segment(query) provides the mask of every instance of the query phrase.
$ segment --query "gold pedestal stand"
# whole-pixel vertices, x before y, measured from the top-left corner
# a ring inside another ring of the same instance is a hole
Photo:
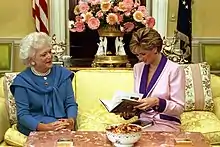
[[[91,66],[94,67],[121,67],[119,66],[124,65],[128,68],[132,67],[131,66],[131,64],[129,62],[128,57],[127,55],[121,56],[98,56],[96,55],[94,60]]]
[[[128,56],[126,55],[113,55],[109,50],[106,55],[95,55],[95,57],[92,64],[90,65],[93,67],[119,67],[123,65],[124,67],[124,65],[128,68],[132,67],[131,66],[130,62],[129,64]],[[102,27],[98,30],[99,36],[106,37],[123,37],[124,35],[124,33],[120,31],[117,27],[109,25],[110,26],[105,27]]]

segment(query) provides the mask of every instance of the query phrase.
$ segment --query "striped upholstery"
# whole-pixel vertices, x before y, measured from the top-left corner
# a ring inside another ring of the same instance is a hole
[[[186,79],[185,94],[185,111],[202,110],[209,111],[213,111],[214,104],[212,98],[211,86],[210,81],[210,66],[205,62],[203,63],[191,64],[183,65],[185,72]]]

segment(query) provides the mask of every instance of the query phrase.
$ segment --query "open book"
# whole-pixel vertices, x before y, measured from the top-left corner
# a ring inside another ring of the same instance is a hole
[[[141,96],[142,98],[142,94],[136,93],[129,93],[121,91],[117,91],[113,96],[112,100],[104,100],[100,99],[101,102],[108,111],[109,112],[113,113],[130,112],[134,112],[133,109],[134,111],[133,107],[138,105],[141,103],[137,101]]]

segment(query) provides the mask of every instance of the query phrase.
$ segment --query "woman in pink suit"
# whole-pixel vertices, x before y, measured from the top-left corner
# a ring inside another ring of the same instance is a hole
[[[146,128],[146,131],[180,131],[180,123],[181,125],[180,116],[184,110],[184,96],[185,80],[184,69],[176,63],[169,60],[163,55],[161,54],[162,44],[162,40],[160,35],[155,29],[142,28],[135,32],[134,31],[132,38],[130,42],[130,49],[132,53],[136,54],[138,58],[141,62],[134,65],[134,88],[135,92],[143,94],[143,97],[138,100],[142,103],[135,108],[141,110],[139,116],[140,120],[152,121],[153,125]]]

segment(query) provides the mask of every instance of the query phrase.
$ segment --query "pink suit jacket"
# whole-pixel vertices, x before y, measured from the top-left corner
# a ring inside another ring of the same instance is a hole
[[[155,125],[148,130],[158,131],[156,130],[164,131],[176,131],[180,129],[180,116],[184,110],[185,84],[185,80],[184,69],[180,65],[169,60],[164,56],[162,56],[161,60],[147,88],[147,81],[149,66],[142,62],[135,64],[134,69],[134,90],[136,93],[140,93],[144,94],[143,98],[151,97],[155,97],[159,98],[159,107],[155,107],[147,111],[142,112],[140,115],[140,119],[153,120]]]

